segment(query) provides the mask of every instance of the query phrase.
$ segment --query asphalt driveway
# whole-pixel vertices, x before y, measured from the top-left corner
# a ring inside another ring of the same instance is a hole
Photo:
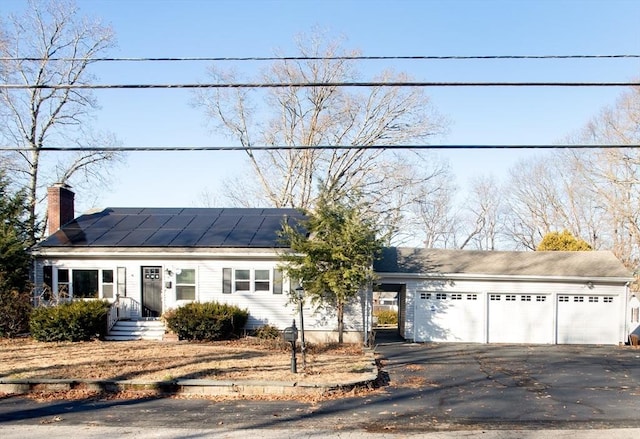
[[[383,369],[389,382],[389,394],[404,402],[409,399],[424,412],[432,416],[433,422],[478,425],[516,424],[523,425],[547,424],[561,427],[565,425],[633,426],[640,425],[640,350],[625,346],[527,345],[441,344],[418,344],[403,342],[390,331],[377,334],[377,351],[382,358]]]
[[[283,437],[329,437],[334,433],[342,437],[361,432],[411,436],[453,430],[471,430],[484,438],[487,430],[519,431],[518,435],[505,437],[548,437],[548,430],[570,430],[565,437],[575,437],[575,430],[624,428],[621,438],[636,434],[640,426],[640,350],[614,346],[552,346],[444,344],[417,344],[404,342],[391,332],[381,330],[376,337],[376,350],[381,366],[381,386],[370,392],[357,392],[345,397],[314,402],[305,400],[218,400],[170,398],[150,398],[123,400],[97,399],[40,402],[17,396],[0,397],[0,432],[5,427],[25,427],[42,425],[75,426],[84,428],[105,427],[122,427],[148,429],[209,429],[222,435],[230,431],[279,430]],[[26,437],[18,429],[15,437]],[[301,435],[302,430],[313,433]]]

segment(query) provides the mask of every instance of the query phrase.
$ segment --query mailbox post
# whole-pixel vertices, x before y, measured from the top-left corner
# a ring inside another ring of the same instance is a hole
[[[291,327],[284,328],[283,335],[284,340],[291,343],[292,352],[291,363],[291,373],[297,373],[296,347],[296,343],[298,336],[298,331],[296,327],[295,320],[294,319]]]

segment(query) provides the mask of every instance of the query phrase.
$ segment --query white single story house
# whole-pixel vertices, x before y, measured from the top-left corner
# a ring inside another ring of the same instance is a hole
[[[155,318],[169,310],[190,302],[216,301],[239,306],[250,311],[246,329],[251,330],[267,324],[283,329],[296,320],[299,328],[299,307],[291,303],[289,293],[298,286],[285,277],[279,267],[281,253],[287,250],[279,235],[284,221],[297,221],[304,216],[296,209],[190,208],[108,208],[74,218],[74,193],[62,184],[49,188],[49,236],[33,248],[36,299],[79,298],[96,298],[117,301],[125,308],[127,319]],[[371,329],[371,292],[366,292],[345,309],[345,341],[362,342]],[[314,309],[306,302],[303,313],[306,339],[310,341],[327,341],[336,338],[337,319],[333,309]]]
[[[557,344],[616,344],[628,342],[630,334],[639,330],[637,297],[629,292],[629,285],[635,278],[612,253],[596,251],[586,252],[516,252],[418,249],[414,248],[386,248],[374,266],[379,278],[379,290],[398,292],[399,301],[399,332],[405,339],[421,342],[526,343]]]
[[[109,208],[74,217],[74,194],[64,184],[49,188],[49,236],[33,248],[36,300],[55,300],[59,298],[101,298],[117,303],[122,316],[129,319],[155,318],[170,310],[190,302],[219,301],[249,310],[248,331],[267,324],[283,329],[298,320],[299,308],[289,300],[299,285],[285,277],[279,268],[281,253],[288,250],[279,235],[283,222],[301,220],[304,216],[296,209],[188,208]],[[372,325],[374,297],[392,297],[398,308],[399,332],[405,339],[420,342],[524,343],[563,344],[616,344],[628,342],[631,333],[640,334],[638,298],[628,290],[634,276],[609,252],[515,252],[385,248],[374,269],[378,276],[377,287],[372,291],[365,291],[345,309],[345,342],[367,342]],[[334,309],[315,309],[307,302],[303,309],[306,340],[327,341],[336,339],[337,320]]]

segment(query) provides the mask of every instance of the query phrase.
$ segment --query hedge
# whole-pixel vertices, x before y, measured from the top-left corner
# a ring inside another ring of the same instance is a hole
[[[32,337],[39,341],[57,342],[62,341],[87,341],[104,337],[107,332],[107,321],[110,305],[109,301],[92,300],[86,301],[78,300],[50,307],[41,307],[33,310],[29,324]]]

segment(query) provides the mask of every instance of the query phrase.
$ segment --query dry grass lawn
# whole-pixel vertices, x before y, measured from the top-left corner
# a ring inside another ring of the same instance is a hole
[[[361,347],[352,345],[336,346],[310,347],[307,354],[307,368],[303,372],[301,356],[298,352],[298,374],[291,373],[291,353],[287,348],[249,338],[235,341],[206,343],[144,341],[116,342],[98,341],[74,343],[50,343],[38,342],[28,339],[0,340],[0,379],[93,379],[116,380],[164,380],[187,379],[240,380],[279,381],[305,383],[341,382],[359,379],[365,371],[370,370],[370,357],[366,357]]]

